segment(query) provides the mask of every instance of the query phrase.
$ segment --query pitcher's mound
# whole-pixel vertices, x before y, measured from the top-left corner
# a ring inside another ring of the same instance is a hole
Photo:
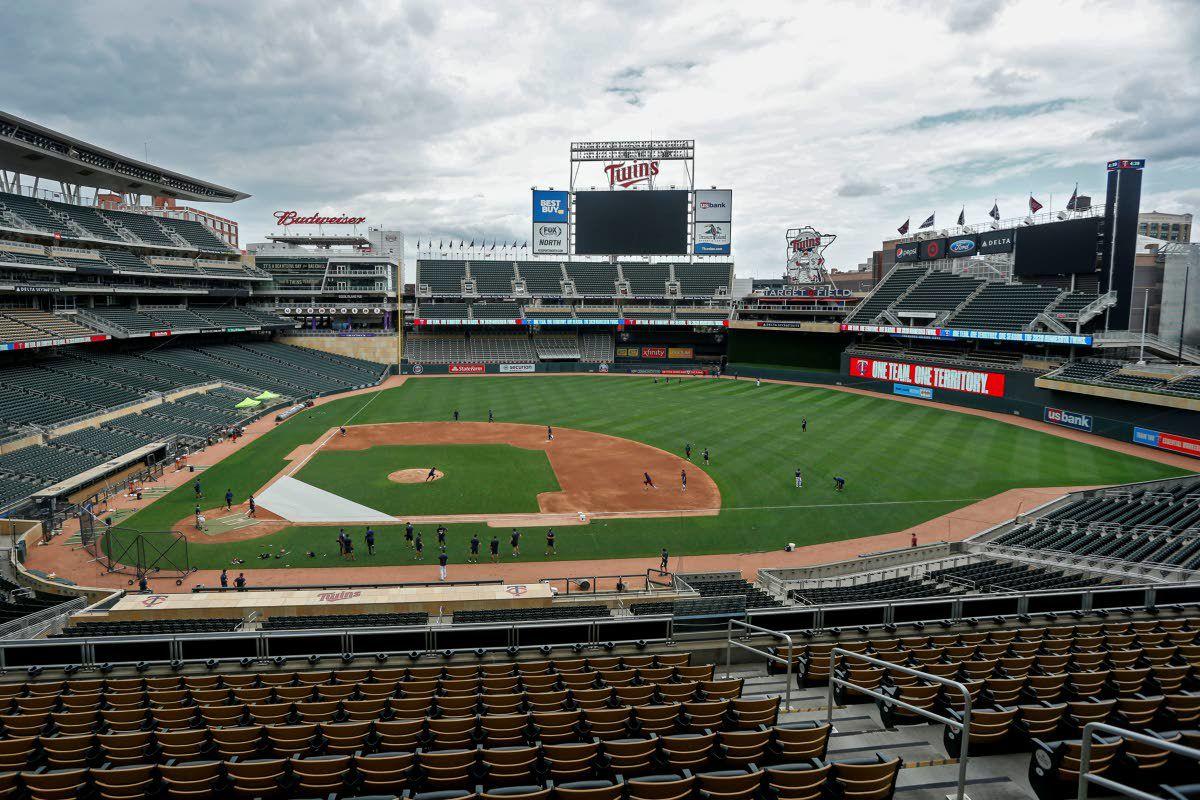
[[[430,470],[418,468],[416,469],[405,469],[396,471],[389,474],[388,479],[394,482],[406,484],[413,483],[426,483]],[[441,479],[443,475],[442,471],[434,470],[434,475],[433,480]]]

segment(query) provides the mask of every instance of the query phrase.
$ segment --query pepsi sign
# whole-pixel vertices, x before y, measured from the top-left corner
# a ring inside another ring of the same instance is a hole
[[[895,262],[910,262],[917,261],[919,257],[919,242],[910,242],[898,244],[895,251]]]
[[[1044,420],[1049,423],[1077,430],[1089,432],[1093,431],[1093,417],[1090,415],[1052,407],[1044,407]]]
[[[948,239],[946,243],[946,255],[951,258],[968,257],[976,254],[978,249],[976,240],[974,236],[960,236]]]

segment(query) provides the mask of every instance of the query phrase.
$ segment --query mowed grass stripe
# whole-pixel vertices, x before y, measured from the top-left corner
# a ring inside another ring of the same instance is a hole
[[[678,454],[691,441],[695,463],[706,445],[714,457],[708,470],[720,488],[724,507],[741,509],[710,517],[594,521],[590,526],[559,529],[559,558],[652,557],[664,545],[674,554],[764,551],[792,542],[802,545],[895,531],[956,510],[972,501],[1016,487],[1120,483],[1185,474],[1166,465],[980,417],[863,395],[782,384],[705,380],[665,384],[648,377],[555,376],[416,379],[381,394],[352,397],[309,409],[202,475],[208,497],[219,497],[229,485],[239,500],[284,467],[283,456],[359,411],[358,424],[449,419],[457,407],[463,420],[486,421],[489,407],[499,421],[575,428],[633,439]],[[268,544],[306,550],[304,542],[331,542],[337,526],[291,529],[241,545],[193,544],[190,549],[196,567],[223,567],[234,554],[250,560]],[[192,505],[190,485],[172,493],[130,519],[128,526],[157,531],[189,515]],[[406,550],[384,544],[402,536],[389,528],[376,528],[381,545],[373,563],[413,563]],[[452,525],[449,540],[463,552],[473,531],[486,543],[496,531],[481,525]],[[543,559],[541,530],[529,528],[523,559]],[[797,466],[805,472],[805,488],[795,490],[792,475]],[[848,479],[845,493],[833,491],[833,475]],[[807,434],[799,429],[804,415],[810,420]],[[280,559],[261,563],[283,567]],[[673,489],[677,476],[665,476]],[[465,513],[454,508],[434,513]]]

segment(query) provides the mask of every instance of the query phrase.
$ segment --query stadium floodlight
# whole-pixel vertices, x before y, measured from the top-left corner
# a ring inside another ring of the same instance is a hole
[[[1001,227],[999,222],[994,222],[990,224],[990,228],[993,230],[997,230]]]
[[[938,236],[943,237],[945,237],[949,235],[949,230],[947,229],[942,229],[942,230],[938,232]]]
[[[1030,226],[1034,225],[1034,221],[1032,216],[1028,216],[1023,219],[1022,224],[1026,226]]]
[[[964,234],[973,234],[977,231],[974,227],[965,225],[961,227]]]
[[[1062,220],[1066,220],[1068,216],[1065,211],[1061,211],[1056,214],[1057,219],[1061,221]]]

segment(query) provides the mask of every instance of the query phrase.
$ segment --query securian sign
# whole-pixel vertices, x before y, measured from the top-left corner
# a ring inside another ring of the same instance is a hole
[[[648,182],[655,176],[659,174],[659,161],[649,161],[647,162],[637,162],[626,165],[624,161],[607,165],[603,168],[610,180],[610,188],[617,186],[626,188],[640,182]]]
[[[301,216],[295,211],[277,211],[273,213],[278,225],[282,226],[301,225],[357,225],[365,222],[366,217],[351,217],[343,215],[332,217],[327,217],[316,214],[309,216]]]

